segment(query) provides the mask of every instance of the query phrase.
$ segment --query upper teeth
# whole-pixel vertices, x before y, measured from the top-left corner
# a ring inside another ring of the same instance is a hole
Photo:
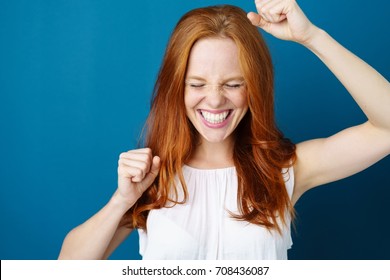
[[[207,111],[201,111],[202,115],[207,122],[214,124],[223,122],[226,118],[229,113],[229,111],[225,111],[221,113],[217,114],[214,114]]]

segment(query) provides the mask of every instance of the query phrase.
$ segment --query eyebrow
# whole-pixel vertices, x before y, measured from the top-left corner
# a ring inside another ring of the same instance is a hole
[[[244,81],[244,78],[241,76],[234,76],[222,80],[222,83],[225,83],[231,81]],[[185,80],[185,81],[194,80],[205,82],[208,81],[204,78],[199,76],[192,75],[194,76],[188,76]]]

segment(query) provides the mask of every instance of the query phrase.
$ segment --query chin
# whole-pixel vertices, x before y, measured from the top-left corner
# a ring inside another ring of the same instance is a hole
[[[228,139],[230,135],[223,135],[219,136],[215,135],[210,135],[200,134],[204,141],[206,141],[210,143],[223,143]]]

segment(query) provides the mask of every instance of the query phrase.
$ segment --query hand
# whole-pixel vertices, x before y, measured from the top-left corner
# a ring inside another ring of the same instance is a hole
[[[118,163],[118,193],[122,200],[128,203],[129,208],[134,204],[148,187],[150,187],[154,180],[158,174],[160,167],[160,158],[157,156],[152,157],[152,151],[148,147],[143,149],[131,150],[121,154]]]
[[[315,30],[317,29],[307,18],[298,5],[295,0],[256,0],[255,3],[258,13],[252,12],[248,13],[248,17],[252,24],[261,28],[268,33],[280,39],[294,41],[303,44],[307,44],[311,39]]]

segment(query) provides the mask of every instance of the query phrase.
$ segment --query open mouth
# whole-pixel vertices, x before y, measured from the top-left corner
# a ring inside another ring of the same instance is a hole
[[[230,115],[232,111],[233,110],[227,110],[221,111],[217,113],[213,113],[209,111],[202,110],[198,110],[204,120],[211,124],[219,124],[224,122]]]

